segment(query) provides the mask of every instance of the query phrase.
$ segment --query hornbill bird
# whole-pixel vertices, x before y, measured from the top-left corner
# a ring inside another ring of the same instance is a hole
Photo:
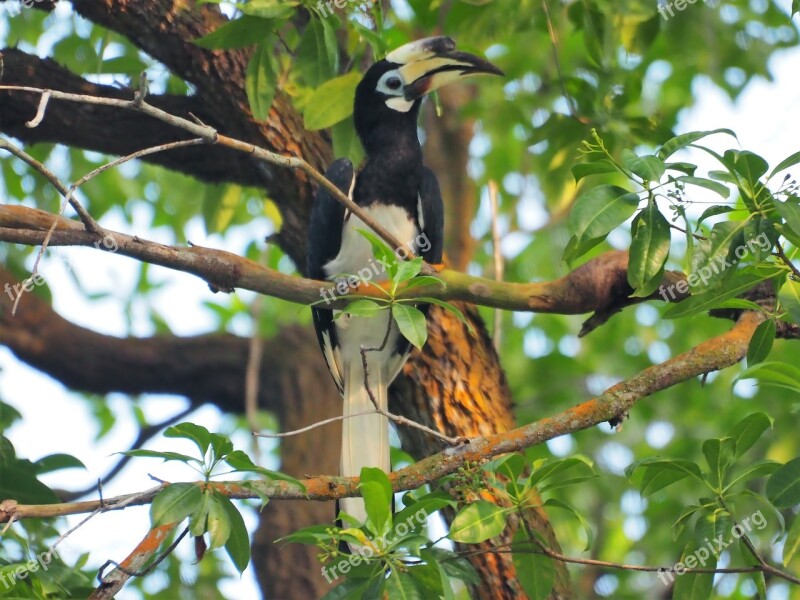
[[[443,86],[476,74],[503,74],[498,68],[482,58],[456,50],[455,42],[446,36],[417,40],[393,51],[370,67],[356,88],[353,122],[367,157],[358,173],[349,159],[338,158],[324,175],[400,242],[408,245],[429,264],[441,264],[443,249],[443,204],[435,174],[425,166],[417,131],[418,114],[424,95]],[[374,349],[366,354],[369,391],[384,410],[388,408],[388,387],[405,363],[410,347],[393,322],[390,329],[388,310],[370,318],[342,315],[336,320],[334,311],[317,306],[312,309],[315,328],[324,357],[344,402],[343,416],[375,411],[365,383],[361,347]],[[307,276],[319,280],[354,274],[376,264],[369,241],[357,230],[370,229],[323,188],[319,189],[312,212],[307,247]],[[377,467],[390,472],[388,419],[378,413],[345,418],[342,427],[341,476],[359,476],[362,467]],[[363,522],[367,517],[362,499],[352,498],[341,500],[341,510]],[[375,281],[387,278],[379,268]]]

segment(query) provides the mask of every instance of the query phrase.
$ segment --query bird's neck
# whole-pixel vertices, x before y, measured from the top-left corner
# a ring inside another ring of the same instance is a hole
[[[416,205],[423,169],[423,161],[422,150],[417,136],[416,125],[399,130],[395,129],[382,136],[380,131],[376,137],[382,138],[382,143],[370,145],[367,149],[367,160],[358,178],[356,198],[360,203],[369,204],[377,201],[383,203],[400,205],[408,208]]]

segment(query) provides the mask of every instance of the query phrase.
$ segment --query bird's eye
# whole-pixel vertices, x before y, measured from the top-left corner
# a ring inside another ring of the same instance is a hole
[[[397,90],[402,86],[402,82],[399,77],[394,76],[387,79],[386,81],[386,85],[389,89],[393,90]]]

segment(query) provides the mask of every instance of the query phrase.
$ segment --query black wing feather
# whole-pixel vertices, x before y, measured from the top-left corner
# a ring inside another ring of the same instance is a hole
[[[307,275],[313,279],[324,280],[327,276],[323,267],[338,254],[341,244],[345,207],[323,188],[318,189],[309,226],[307,246]],[[343,392],[342,375],[339,371],[339,367],[332,358],[339,346],[332,310],[312,307],[312,315],[318,340],[329,369],[340,392]],[[349,194],[355,174],[352,162],[344,157],[333,162],[324,175],[345,195]],[[327,334],[328,344],[326,344],[325,335]]]
[[[422,230],[430,244],[430,248],[421,254],[428,264],[441,264],[443,256],[444,232],[444,208],[438,181],[432,170],[425,167],[419,192],[420,204],[422,213],[420,221],[423,225]]]

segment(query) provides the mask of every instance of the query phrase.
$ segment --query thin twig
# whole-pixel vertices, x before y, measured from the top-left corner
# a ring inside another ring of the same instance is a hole
[[[499,225],[499,212],[498,187],[496,182],[493,180],[488,183],[488,188],[491,211],[492,223],[493,256],[494,276],[495,281],[502,282],[504,275],[504,262],[501,249],[501,245]],[[492,339],[495,349],[499,352],[502,341],[502,310],[496,309],[494,313],[494,322],[493,326]]]
[[[254,432],[259,428],[258,419],[258,397],[260,385],[260,371],[263,355],[263,339],[260,334],[260,320],[265,296],[259,294],[254,300],[251,307],[251,317],[253,324],[253,329],[248,346],[248,354],[245,375],[245,386],[244,394],[245,414],[250,430]],[[252,440],[253,450],[258,454],[258,436],[254,436]]]
[[[660,364],[652,366],[624,381],[616,384],[597,397],[557,414],[506,432],[470,439],[469,444],[444,450],[388,475],[393,491],[414,489],[455,472],[465,465],[533,447],[565,434],[585,430],[629,411],[643,398],[706,373],[723,369],[738,363],[746,355],[750,339],[765,316],[754,312],[744,312],[735,325],[729,331],[708,340]],[[276,499],[332,500],[359,495],[358,478],[320,476],[301,480],[304,490],[289,482],[278,480],[204,482],[196,482],[199,486],[209,487],[233,499],[270,497]],[[0,523],[12,518],[45,518],[90,512],[105,504],[107,510],[113,510],[126,500],[132,505],[148,504],[164,486],[160,486],[144,493],[136,494],[137,500],[131,502],[129,495],[98,501],[89,501],[66,504],[21,505],[13,501],[0,502]]]
[[[197,406],[189,406],[189,407],[159,423],[143,427],[139,432],[136,439],[129,447],[129,451],[139,449],[159,432],[183,419],[196,410]],[[82,490],[71,492],[63,496],[63,502],[70,502],[86,495],[96,489],[101,493],[102,491],[102,486],[109,482],[119,473],[132,458],[130,455],[123,454],[122,458],[118,461],[110,471],[99,480],[97,484]]]
[[[577,106],[575,100],[568,93],[565,86],[558,51],[558,41],[556,33],[552,23],[549,7],[546,0],[542,0],[542,5],[546,20],[549,34],[552,46],[554,61],[558,76],[562,94],[567,104],[571,117],[582,123],[589,123],[588,119],[583,118],[578,115]]]
[[[106,233],[79,202],[74,197],[74,193],[80,186],[107,170],[127,162],[147,155],[182,147],[205,143],[202,138],[181,141],[164,144],[140,150],[100,166],[79,179],[68,188],[41,163],[8,141],[0,138],[0,149],[5,149],[24,161],[47,178],[64,197],[57,216],[62,215],[68,203],[74,208],[81,218],[87,230],[92,232],[99,238],[105,238]],[[33,278],[38,272],[40,262],[43,257],[57,224],[59,220],[54,220],[37,254],[29,279]],[[18,294],[11,311],[12,316],[16,314],[17,308],[22,296]]]
[[[308,426],[298,429],[286,432],[278,433],[262,433],[253,431],[253,436],[265,438],[272,438],[276,439],[290,437],[311,431],[328,424],[355,417],[377,414],[382,414],[376,410],[372,410],[346,415],[341,415],[316,422]]]
[[[187,534],[190,528],[186,527],[166,550],[160,554],[156,560],[155,560],[143,570],[131,570],[127,569],[117,562],[112,560],[107,560],[98,570],[98,581],[105,583],[102,574],[107,566],[112,565],[121,572],[130,577],[141,577],[149,573],[165,559],[168,555],[172,553],[177,546]]]
[[[364,385],[368,395],[373,405],[378,413],[399,425],[405,425],[422,431],[452,446],[457,446],[465,443],[467,440],[461,437],[451,437],[426,426],[401,416],[393,414],[382,408],[376,399],[369,383],[369,370],[367,358],[366,356],[367,352],[381,352],[385,348],[390,336],[393,324],[392,311],[391,306],[388,311],[387,328],[381,346],[372,348],[361,347],[360,351],[364,376]]]
[[[777,254],[780,258],[789,268],[792,271],[793,277],[796,281],[800,282],[800,270],[792,261],[786,254],[780,242],[776,242],[776,246],[775,244]]]
[[[408,261],[416,257],[413,251],[405,242],[397,240],[389,231],[374,219],[303,158],[282,155],[236,139],[220,134],[214,129],[171,114],[146,103],[139,93],[133,101],[77,94],[26,86],[0,85],[0,90],[29,92],[43,94],[50,92],[52,99],[104,106],[109,106],[129,110],[138,111],[202,138],[208,143],[222,145],[251,155],[263,161],[283,167],[302,171],[358,217],[380,237],[395,249],[405,249]],[[432,269],[426,266],[424,272],[431,275]]]
[[[34,128],[38,126],[43,120],[48,103],[51,96],[51,93],[48,91],[41,95],[40,102],[35,117],[31,120],[25,123],[26,128]]]

